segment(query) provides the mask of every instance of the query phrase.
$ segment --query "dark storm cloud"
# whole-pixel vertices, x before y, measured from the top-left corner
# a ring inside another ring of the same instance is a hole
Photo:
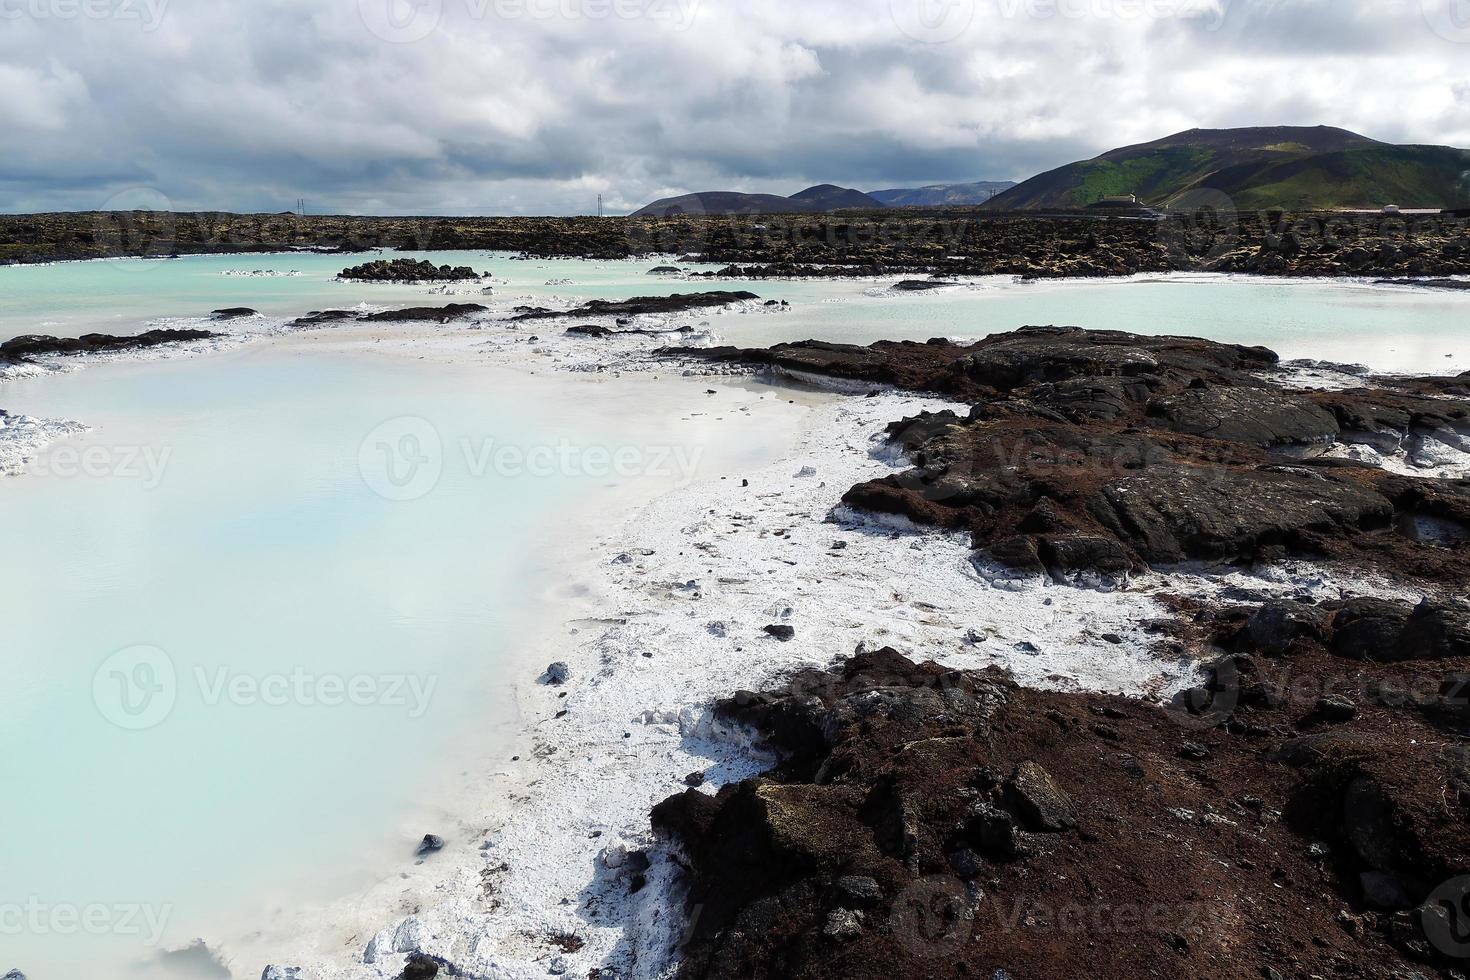
[[[316,208],[348,211],[569,213],[590,211],[599,192],[615,207],[633,208],[664,194],[722,188],[789,192],[827,180],[870,189],[944,180],[1021,177],[1108,149],[1196,126],[1328,123],[1399,141],[1470,144],[1463,65],[1470,38],[1430,0],[733,0],[271,0],[206,4],[172,0],[0,0],[0,209],[94,208],[156,198],[180,207],[280,210],[304,195]]]

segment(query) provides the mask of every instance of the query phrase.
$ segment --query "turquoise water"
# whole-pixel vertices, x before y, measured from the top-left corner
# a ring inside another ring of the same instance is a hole
[[[508,550],[527,548],[532,529],[522,518],[546,503],[513,484],[493,488],[495,506],[479,506],[477,485],[449,480],[437,507],[404,506],[373,495],[358,472],[357,445],[381,419],[409,410],[448,425],[505,426],[515,410],[489,394],[447,395],[428,373],[345,362],[313,363],[252,352],[199,362],[118,366],[7,387],[7,402],[79,416],[105,427],[107,443],[169,453],[156,487],[147,476],[31,477],[0,482],[7,540],[0,566],[0,671],[7,679],[0,716],[0,780],[8,800],[0,856],[6,902],[37,900],[47,906],[136,906],[166,920],[171,940],[185,939],[200,907],[215,907],[222,888],[241,896],[261,893],[288,854],[346,868],[365,841],[356,831],[379,832],[393,814],[380,780],[407,779],[440,748],[450,720],[511,720],[494,678],[459,670],[472,651],[492,663],[512,625],[507,611],[485,600],[506,587],[495,562],[461,550],[424,548],[422,543],[468,534]],[[171,712],[136,731],[109,687],[94,697],[93,678],[111,655],[140,644],[161,650],[176,674]],[[147,937],[87,936],[55,924],[0,943],[36,977],[72,975],[102,946],[112,964],[148,954]],[[330,706],[269,703],[264,696],[210,698],[221,677],[290,678],[297,668],[380,686],[378,699]],[[399,677],[419,684],[420,699],[390,699],[387,688]]]
[[[737,318],[720,322],[729,342],[754,345],[809,338],[865,343],[884,338],[924,340],[936,335],[976,337],[1029,324],[1067,324],[1155,333],[1187,333],[1228,341],[1269,346],[1286,356],[1365,363],[1386,371],[1470,370],[1470,294],[1377,287],[1365,283],[1211,277],[1158,277],[1150,279],[1015,283],[1007,277],[984,281],[983,288],[922,294],[870,296],[873,282],[681,281],[646,276],[656,262],[520,261],[499,253],[442,252],[413,255],[489,272],[497,279],[492,305],[574,298],[612,298],[718,288],[747,288],[766,298],[787,299],[794,307],[782,316]],[[250,306],[272,316],[296,316],[308,310],[367,303],[379,306],[448,301],[429,297],[424,287],[335,283],[337,272],[370,256],[283,254],[256,256],[204,256],[173,260],[129,260],[0,268],[0,338],[29,333],[133,332],[162,317],[197,317],[221,306]],[[238,278],[222,275],[226,270],[257,270],[300,273],[289,277]]]
[[[27,411],[85,419],[97,429],[52,447],[104,453],[89,473],[43,456],[34,473],[0,481],[5,544],[0,549],[0,765],[5,833],[0,836],[0,951],[32,976],[130,976],[124,965],[153,955],[152,936],[126,931],[153,916],[167,925],[161,945],[177,945],[257,918],[271,895],[294,901],[347,893],[383,859],[409,863],[417,835],[445,828],[418,823],[420,783],[466,741],[487,753],[508,742],[516,714],[508,692],[520,635],[546,571],[539,560],[566,504],[602,484],[573,478],[526,479],[480,471],[457,447],[491,438],[521,446],[552,444],[574,432],[595,444],[618,444],[578,406],[552,403],[528,413],[521,393],[451,367],[358,356],[307,356],[264,345],[202,359],[113,364],[4,386],[4,401]],[[405,433],[369,434],[398,415],[428,422],[443,444],[442,473],[427,491],[401,464],[397,486],[372,469],[382,443],[396,451]],[[68,924],[68,909],[105,909],[101,935]]]
[[[173,260],[126,260],[0,267],[0,339],[27,333],[71,335],[100,330],[130,331],[155,318],[199,317],[220,306],[248,306],[268,315],[295,316],[314,309],[349,307],[361,302],[389,306],[409,302],[425,303],[425,287],[336,282],[334,277],[345,268],[380,256],[372,254],[346,256],[294,253],[234,256],[196,256]],[[520,261],[503,254],[473,252],[393,253],[385,257],[431,258],[439,264],[466,265],[512,282],[496,286],[497,293],[554,292],[547,279],[577,275],[579,292],[600,296],[620,294],[630,283],[660,287],[667,285],[642,275],[652,264]],[[227,271],[274,271],[274,276],[230,276]]]
[[[965,291],[946,291],[924,295],[875,298],[858,294],[801,305],[768,330],[764,322],[754,343],[767,343],[807,335],[866,344],[881,339],[924,340],[934,336],[978,337],[1031,324],[1071,325],[1154,334],[1180,334],[1269,347],[1287,359],[1304,358],[1367,364],[1378,370],[1431,373],[1470,370],[1470,293],[1420,290],[1318,281],[1174,277],[1157,279],[1014,283]]]

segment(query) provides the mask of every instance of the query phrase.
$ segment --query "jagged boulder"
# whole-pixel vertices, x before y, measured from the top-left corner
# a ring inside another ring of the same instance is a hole
[[[1032,829],[1047,832],[1059,832],[1077,826],[1077,812],[1071,801],[1047,771],[1035,762],[1025,761],[1018,766],[1005,787],[1023,818]]]

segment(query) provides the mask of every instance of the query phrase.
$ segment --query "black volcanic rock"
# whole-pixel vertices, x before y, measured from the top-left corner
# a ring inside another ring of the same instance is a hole
[[[715,206],[660,217],[594,218],[458,217],[451,219],[325,215],[130,212],[0,215],[0,263],[168,254],[240,254],[300,250],[341,254],[376,249],[465,249],[507,251],[525,256],[612,259],[667,253],[685,255],[681,262],[710,261],[727,267],[717,275],[749,277],[950,276],[1015,275],[1030,278],[1121,275],[1188,270],[1300,276],[1445,277],[1470,273],[1470,243],[1464,214],[1349,215],[1330,211],[1238,211],[1216,222],[1209,213],[1184,209],[1144,221],[1109,215],[1011,213],[963,207],[846,211],[840,214],[806,213],[772,220],[717,214]],[[791,210],[788,200],[774,197],[778,210]]]
[[[1146,412],[1172,431],[1250,444],[1265,449],[1285,446],[1326,449],[1341,432],[1334,414],[1305,397],[1291,392],[1245,386],[1201,386],[1152,401]]]
[[[446,264],[437,266],[426,260],[399,259],[377,260],[345,269],[336,277],[340,280],[352,281],[409,283],[424,282],[450,282],[482,279],[485,274],[477,272],[469,267],[452,267]]]
[[[1470,556],[1452,543],[1470,539],[1470,483],[1397,476],[1356,460],[1314,457],[1338,442],[1373,441],[1385,450],[1431,437],[1456,445],[1470,445],[1470,403],[1449,396],[1462,389],[1460,379],[1395,379],[1382,388],[1345,391],[1297,391],[1268,381],[1278,357],[1269,350],[1191,338],[1031,326],[969,344],[880,342],[866,347],[810,341],[758,350],[727,348],[661,352],[685,360],[749,364],[794,374],[938,392],[973,403],[967,417],[951,411],[902,420],[888,434],[914,460],[914,469],[850,488],[843,501],[854,508],[971,532],[976,548],[1016,571],[1078,582],[1080,576],[1116,581],[1141,568],[1189,561],[1254,562],[1291,555],[1359,561],[1427,580],[1470,567]]]
[[[1091,513],[1100,523],[1150,563],[1169,564],[1191,559],[1238,560],[1261,555],[1274,544],[1296,553],[1310,553],[1312,536],[1336,537],[1390,524],[1394,508],[1384,496],[1346,480],[1335,480],[1323,474],[1268,469],[1238,470],[1164,466],[1153,472],[1109,482],[1088,501]]]
[[[682,980],[791,977],[930,980],[942,956],[945,975],[990,978],[1024,962],[1027,976],[1125,978],[1147,975],[1159,961],[1189,961],[1203,977],[1288,975],[1277,945],[1248,941],[1262,929],[1294,938],[1289,961],[1304,975],[1332,975],[1331,963],[1352,963],[1354,976],[1410,974],[1400,942],[1418,940],[1421,960],[1437,962],[1421,931],[1358,915],[1364,874],[1414,904],[1470,868],[1463,823],[1470,803],[1470,762],[1410,705],[1362,710],[1343,698],[1228,704],[1219,726],[1182,721],[1157,704],[1084,692],[1023,689],[1000,670],[957,671],[883,650],[860,653],[829,670],[801,669],[765,693],[742,692],[716,706],[718,716],[751,728],[782,760],[770,773],[707,793],[687,789],[652,808],[654,830],[677,841],[687,876],[688,929],[677,976]],[[1262,906],[1271,912],[1255,920],[1181,918],[1178,910],[1196,901],[1202,910]],[[1318,692],[1335,676],[1330,662],[1296,659],[1303,687]],[[1145,930],[1110,915],[1118,909],[1169,908]],[[1326,733],[1296,737],[1296,725],[1342,724]]]
[[[358,319],[361,314],[346,310],[329,310],[325,311],[316,311],[292,321],[291,326],[301,328],[312,327],[334,322]]]
[[[902,292],[923,292],[960,285],[956,282],[941,280],[902,280],[892,285],[892,289]]]
[[[385,311],[366,315],[361,318],[366,321],[414,322],[419,321],[433,322],[442,324],[483,312],[487,312],[488,308],[480,304],[468,303],[462,304],[453,303],[440,307],[419,307]]]
[[[566,334],[574,336],[583,336],[599,338],[610,336],[616,332],[611,328],[595,324],[576,325],[566,329]]]
[[[567,328],[566,334],[572,336],[582,336],[598,338],[604,338],[616,336],[665,336],[673,334],[685,334],[693,332],[693,328],[687,325],[668,329],[654,329],[636,328],[616,329],[594,324],[585,324]]]
[[[28,335],[13,338],[0,344],[0,358],[20,360],[38,356],[80,354],[118,351],[153,347],[173,343],[194,341],[213,338],[221,335],[210,331],[186,329],[159,329],[132,336],[88,334],[78,338],[61,338],[43,335]]]
[[[530,309],[515,316],[512,320],[529,320],[570,317],[615,316],[621,317],[647,314],[684,312],[695,309],[722,306],[741,301],[759,299],[756,294],[745,291],[709,291],[678,294],[662,297],[636,297],[620,301],[593,300],[580,307],[565,311]]]

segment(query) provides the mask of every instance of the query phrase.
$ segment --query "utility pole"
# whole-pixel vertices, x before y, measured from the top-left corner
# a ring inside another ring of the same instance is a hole
[[[597,214],[599,218],[603,218],[603,197],[601,193],[599,193],[598,198],[598,209]]]

